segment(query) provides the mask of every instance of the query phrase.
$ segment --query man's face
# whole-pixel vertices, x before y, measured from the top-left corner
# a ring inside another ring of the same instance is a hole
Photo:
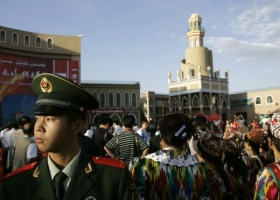
[[[146,130],[149,124],[148,123],[144,123],[142,126],[142,129]]]
[[[102,127],[106,130],[110,130],[112,126],[108,125],[110,124],[108,123]]]
[[[50,116],[36,115],[36,122],[34,128],[35,141],[39,149],[44,152],[51,152],[56,153],[60,152],[67,151],[68,147],[73,144],[72,142],[74,137],[78,137],[74,134],[73,135],[74,127],[74,123],[68,123],[66,116],[67,115]]]

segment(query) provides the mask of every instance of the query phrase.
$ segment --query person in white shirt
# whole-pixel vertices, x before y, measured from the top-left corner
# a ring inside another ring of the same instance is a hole
[[[144,121],[143,120],[142,125],[140,129],[138,129],[137,133],[143,138],[141,139],[147,143],[148,143],[148,134],[146,130],[149,124],[147,123],[149,122]]]
[[[2,146],[3,149],[3,138],[4,134],[10,130],[11,130],[12,126],[11,128],[11,125],[6,125],[4,129],[0,132],[0,138]]]
[[[92,137],[94,133],[91,127],[91,125],[89,125],[87,130],[85,134],[84,135],[92,139]]]
[[[3,142],[2,140],[3,147],[2,158],[3,162],[2,160],[3,166],[3,176],[4,176],[9,173],[11,169],[7,168],[7,165],[10,166],[10,164],[8,164],[8,157],[10,146],[9,147],[10,143],[10,135],[11,137],[12,133],[17,132],[19,127],[18,124],[19,123],[12,123],[11,125],[12,129],[6,132],[3,136]]]
[[[138,125],[136,124],[138,123],[134,123],[133,126],[133,130],[136,134],[139,129]]]
[[[113,133],[114,137],[115,136],[123,132],[123,128],[119,126],[121,125],[120,124],[119,120],[115,120],[113,123],[114,130]]]

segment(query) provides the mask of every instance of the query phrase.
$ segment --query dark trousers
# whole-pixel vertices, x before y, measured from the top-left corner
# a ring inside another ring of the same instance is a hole
[[[8,149],[3,148],[2,154],[2,158],[3,170],[3,177],[10,172],[10,169],[7,169],[6,164],[7,166],[8,151]]]

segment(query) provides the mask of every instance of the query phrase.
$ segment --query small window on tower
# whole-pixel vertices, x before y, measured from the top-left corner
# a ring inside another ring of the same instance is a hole
[[[191,75],[192,77],[195,76],[195,70],[193,68],[191,71]]]

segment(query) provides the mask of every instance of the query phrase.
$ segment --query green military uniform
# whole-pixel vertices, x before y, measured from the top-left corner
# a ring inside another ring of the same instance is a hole
[[[70,181],[63,199],[66,200],[77,200],[82,199],[95,200],[117,200],[138,199],[135,185],[133,184],[131,175],[123,161],[108,158],[98,157],[92,157],[82,150],[78,158],[77,166],[74,169]],[[32,112],[38,115],[49,115],[66,114],[70,112],[79,112],[85,115],[87,110],[96,108],[100,105],[95,98],[78,85],[67,79],[58,75],[44,73],[35,77],[32,83],[33,92],[38,95],[38,100],[35,107]],[[48,158],[44,158],[40,163],[36,162],[19,169],[7,175],[4,179],[0,192],[0,200],[6,200],[34,199],[57,200],[55,193],[54,184],[52,179],[48,162]]]
[[[71,181],[64,198],[66,200],[72,200],[89,199],[93,196],[96,200],[100,199],[105,200],[118,200],[132,199],[131,196],[135,195],[136,190],[133,184],[131,184],[131,175],[125,167],[126,165],[120,161],[102,157],[90,157],[89,155],[82,151],[79,159],[78,166]],[[53,187],[53,185],[47,163],[47,159],[43,159],[40,163],[34,163],[16,171],[11,173],[6,176],[1,190],[0,197],[1,200],[11,199],[18,200],[22,199],[55,200],[56,198]]]

